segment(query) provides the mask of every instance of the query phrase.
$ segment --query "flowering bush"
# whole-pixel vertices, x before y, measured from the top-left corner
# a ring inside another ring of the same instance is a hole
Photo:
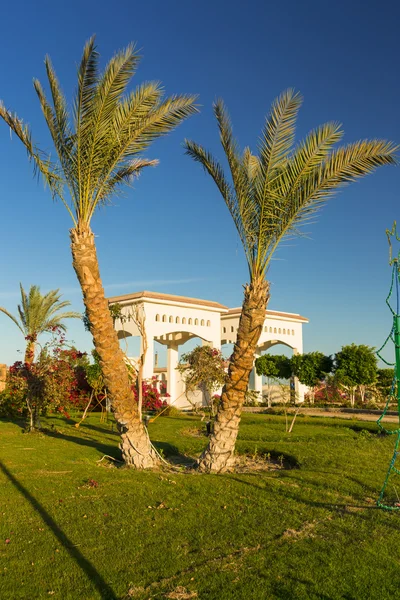
[[[10,418],[14,418],[21,417],[22,410],[19,403],[15,399],[7,388],[0,393],[0,419],[5,417]]]
[[[143,396],[142,403],[142,409],[145,411],[151,411],[160,412],[168,406],[168,402],[163,398],[170,398],[169,394],[165,390],[165,384],[162,383],[159,390],[157,377],[153,377],[149,380],[144,380],[142,383],[142,392]],[[136,401],[138,401],[138,390],[134,385],[132,388],[134,392]]]
[[[327,381],[322,383],[318,386],[316,386],[313,396],[313,398],[308,392],[305,396],[305,400],[314,402],[319,403],[345,403],[347,399],[346,393],[342,390],[332,381]]]
[[[215,415],[217,408],[217,404],[214,400],[216,391],[224,385],[227,377],[227,369],[228,363],[224,358],[220,350],[206,346],[197,346],[190,352],[182,355],[180,363],[177,368],[180,373],[186,389],[186,396],[189,401],[188,393],[193,392],[198,389],[202,391],[212,415]]]
[[[73,363],[78,357],[78,351],[64,349],[65,339],[63,335],[59,330],[55,330],[53,338],[41,351],[36,362],[28,363],[19,361],[10,367],[7,377],[6,387],[0,407],[2,412],[7,411],[9,417],[18,414],[24,417],[29,416],[31,431],[39,426],[39,414],[44,414],[48,411],[62,413],[69,418],[68,410],[72,407],[81,407],[87,402],[86,393],[80,389]]]

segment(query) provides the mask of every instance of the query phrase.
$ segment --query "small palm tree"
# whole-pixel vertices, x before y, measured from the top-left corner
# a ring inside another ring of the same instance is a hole
[[[32,140],[30,129],[15,115],[0,104],[0,115],[23,143],[55,198],[60,198],[74,222],[70,234],[73,265],[82,289],[85,307],[106,385],[113,403],[114,411],[122,433],[121,448],[126,463],[141,468],[152,467],[159,461],[139,416],[129,380],[123,354],[114,328],[101,280],[91,220],[97,208],[108,203],[124,184],[131,183],[144,168],[156,165],[157,161],[144,158],[143,154],[154,140],[170,132],[185,119],[197,111],[194,96],[179,95],[165,98],[160,83],[145,83],[126,94],[127,87],[138,66],[139,56],[132,45],[119,52],[109,61],[103,73],[99,73],[97,53],[93,37],[85,46],[78,72],[78,86],[71,115],[49,57],[45,61],[52,102],[48,101],[40,83],[35,79],[34,85],[56,152],[57,160],[53,161],[49,154],[42,152]]]
[[[214,180],[231,214],[242,242],[248,264],[250,281],[245,287],[244,298],[236,342],[213,433],[208,446],[200,459],[199,466],[201,470],[219,472],[226,470],[232,463],[243,403],[254,361],[254,356],[265,318],[266,305],[269,299],[269,290],[266,274],[275,251],[283,239],[298,233],[298,228],[309,220],[338,187],[356,180],[382,165],[395,164],[395,146],[390,142],[378,140],[364,140],[334,149],[335,144],[341,140],[342,132],[338,123],[328,123],[311,132],[304,140],[294,147],[295,125],[302,98],[292,90],[287,90],[274,102],[262,132],[257,156],[247,148],[241,153],[233,136],[230,120],[223,102],[218,100],[213,107],[218,126],[222,145],[230,170],[230,178],[225,174],[221,165],[207,150],[192,141],[185,141],[186,153],[201,164]]]
[[[39,286],[31,285],[28,295],[20,283],[21,303],[17,306],[18,313],[17,317],[8,312],[4,307],[0,307],[0,311],[9,317],[19,329],[27,341],[25,356],[25,363],[31,364],[34,359],[36,342],[39,335],[43,333],[52,331],[55,328],[59,328],[65,331],[66,327],[62,320],[69,318],[81,318],[81,314],[76,312],[59,312],[70,305],[70,301],[60,301],[61,296],[58,289],[52,290],[44,295],[41,294]]]

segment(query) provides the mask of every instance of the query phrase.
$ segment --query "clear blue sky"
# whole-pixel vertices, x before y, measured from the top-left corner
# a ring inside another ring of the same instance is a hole
[[[103,282],[109,296],[146,289],[216,300],[230,306],[240,306],[247,271],[240,243],[228,213],[212,181],[182,152],[183,137],[189,137],[220,153],[211,107],[214,98],[222,97],[228,105],[240,144],[254,148],[271,101],[285,88],[294,87],[305,96],[297,133],[302,136],[315,126],[329,120],[342,121],[347,141],[377,136],[400,142],[400,109],[399,50],[400,6],[396,0],[363,2],[338,0],[333,2],[287,0],[283,2],[224,0],[139,2],[122,0],[113,4],[105,0],[9,3],[0,24],[0,98],[31,125],[37,141],[48,147],[49,141],[32,84],[33,76],[45,81],[43,57],[50,54],[67,97],[71,99],[76,79],[76,68],[85,40],[94,32],[104,62],[114,51],[135,40],[144,57],[134,81],[161,80],[168,93],[198,92],[202,112],[189,120],[171,136],[155,143],[149,155],[160,159],[160,167],[144,172],[134,189],[97,214],[93,222]],[[378,346],[390,328],[390,317],[384,303],[390,277],[385,229],[400,217],[400,169],[387,167],[340,192],[324,209],[315,223],[308,227],[309,238],[301,238],[280,249],[269,273],[272,295],[269,308],[305,314],[311,321],[304,329],[305,351],[318,349],[330,354],[351,341]],[[83,310],[77,281],[71,265],[68,232],[71,223],[63,206],[52,203],[47,191],[34,178],[23,147],[0,123],[0,160],[1,236],[0,304],[15,312],[20,280],[27,289],[32,282],[47,290],[59,287],[77,310]],[[0,315],[0,362],[12,363],[25,344],[15,326]],[[78,321],[69,327],[69,335],[81,349],[90,349],[91,341]]]

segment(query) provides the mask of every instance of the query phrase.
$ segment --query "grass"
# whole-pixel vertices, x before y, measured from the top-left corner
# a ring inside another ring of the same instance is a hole
[[[374,423],[306,417],[299,418],[291,435],[284,433],[284,417],[244,414],[240,432],[237,452],[256,456],[269,455],[292,468],[262,472],[219,475],[202,475],[180,469],[174,471],[142,472],[111,466],[109,461],[97,462],[106,454],[119,459],[118,436],[112,423],[102,425],[95,414],[78,430],[62,418],[48,418],[46,424],[55,428],[44,434],[23,434],[19,424],[0,420],[0,599],[5,600],[56,598],[64,600],[119,599],[233,600],[292,599],[390,599],[398,597],[400,578],[398,551],[400,540],[400,513],[383,512],[374,506],[393,451],[394,436],[377,436]],[[164,456],[178,462],[198,454],[207,442],[206,438],[195,434],[203,425],[195,416],[161,417],[149,426],[150,435]]]

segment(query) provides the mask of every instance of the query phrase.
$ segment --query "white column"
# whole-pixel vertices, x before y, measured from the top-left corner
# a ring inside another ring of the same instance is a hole
[[[304,395],[308,388],[304,385],[300,383],[297,377],[293,377],[294,382],[295,398],[295,403],[304,403]],[[293,348],[293,355],[302,354],[302,342],[301,344],[301,350],[300,352],[298,348]]]
[[[257,374],[255,366],[254,366],[253,370],[253,374],[254,390],[258,392],[258,401],[261,402],[263,398],[262,397],[262,375]],[[259,358],[260,354],[256,353],[255,355],[255,359]]]
[[[177,374],[176,368],[178,364],[178,344],[168,344],[167,349],[167,391],[170,396],[169,403],[173,404],[176,400],[177,392]]]
[[[298,403],[303,403],[304,401],[304,396],[305,392],[307,389],[307,387],[300,383],[297,377],[294,377],[295,395],[295,402]]]
[[[154,374],[154,341],[152,336],[149,336],[147,342],[148,347],[146,353],[143,368],[143,379],[151,379]],[[142,355],[143,350],[142,343],[141,344],[141,349],[140,351]]]

